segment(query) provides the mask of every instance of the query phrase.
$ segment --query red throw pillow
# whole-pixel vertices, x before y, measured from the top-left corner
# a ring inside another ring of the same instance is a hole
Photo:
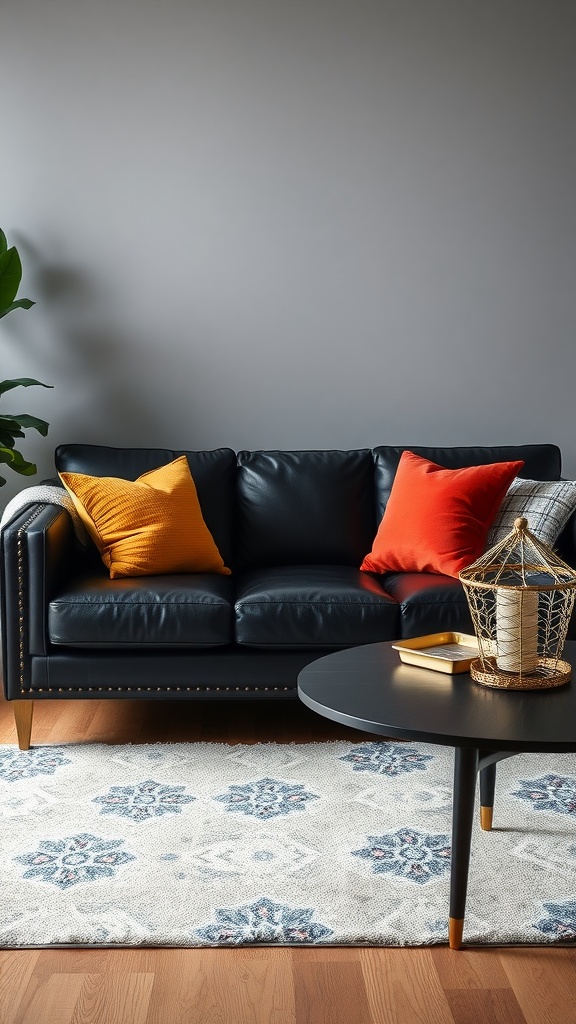
[[[460,570],[471,564],[485,549],[487,534],[510,484],[524,465],[523,461],[505,462],[455,469],[446,469],[406,450],[401,457],[386,508],[370,552],[363,561],[360,569],[373,572],[431,572],[457,577]]]

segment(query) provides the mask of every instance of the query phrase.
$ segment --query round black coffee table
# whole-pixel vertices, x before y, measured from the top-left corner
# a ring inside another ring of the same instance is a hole
[[[401,663],[398,654],[389,643],[378,643],[344,650],[319,659],[302,670],[298,678],[298,695],[304,704],[327,718],[373,734],[455,747],[449,921],[449,946],[458,950],[462,944],[476,780],[480,776],[481,828],[491,829],[497,761],[521,752],[576,752],[576,680],[556,689],[523,691],[493,690],[474,682],[468,674],[447,674]],[[563,659],[576,666],[576,643],[566,643]]]

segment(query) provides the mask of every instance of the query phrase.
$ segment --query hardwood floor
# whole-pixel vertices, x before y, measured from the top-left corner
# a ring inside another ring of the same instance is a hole
[[[576,1024],[576,948],[474,948],[453,952],[445,946],[413,949],[337,948],[330,949],[254,948],[238,949],[0,950],[0,1024]],[[320,718],[296,702],[261,705],[99,701],[48,701],[35,704],[32,742],[151,742],[201,740],[229,742],[308,742],[317,740],[366,738],[362,735]],[[0,699],[0,743],[16,743],[11,707]]]

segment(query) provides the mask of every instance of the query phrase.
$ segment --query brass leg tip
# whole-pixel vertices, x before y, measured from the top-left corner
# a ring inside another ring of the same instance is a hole
[[[493,807],[481,806],[480,809],[480,820],[481,828],[488,831],[492,829],[493,815]]]
[[[461,949],[463,933],[464,919],[449,918],[449,948],[457,950]]]

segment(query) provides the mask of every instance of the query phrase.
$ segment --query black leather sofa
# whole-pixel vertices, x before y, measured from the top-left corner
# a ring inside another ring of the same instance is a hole
[[[68,511],[55,505],[31,504],[17,513],[2,530],[1,620],[5,694],[14,704],[20,747],[29,745],[33,701],[51,699],[281,699],[294,697],[298,672],[311,660],[344,647],[425,634],[440,630],[472,630],[468,607],[459,581],[449,577],[417,573],[371,574],[358,570],[364,555],[369,551],[388,498],[403,447],[384,446],[353,451],[181,451],[73,445],[59,446],[55,458],[57,470],[132,479],[186,454],[206,522],[232,575],[176,575],[110,579],[94,547],[79,548]],[[410,450],[448,468],[524,459],[523,477],[555,481],[561,476],[561,456],[557,446],[546,444],[497,447],[426,448],[410,446]],[[558,551],[570,565],[576,565],[576,531],[573,517],[560,538]]]

